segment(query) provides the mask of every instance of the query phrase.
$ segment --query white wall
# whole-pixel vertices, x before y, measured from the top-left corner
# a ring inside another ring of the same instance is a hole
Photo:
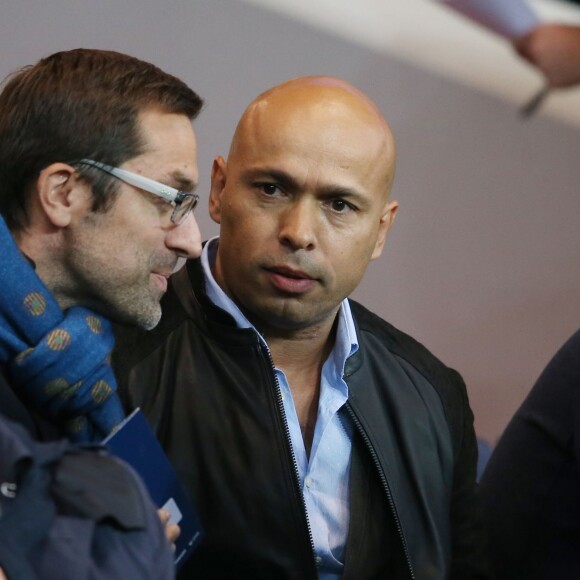
[[[482,93],[395,58],[237,0],[101,0],[54,0],[50,3],[2,0],[0,15],[0,77],[53,51],[81,46],[119,50],[149,60],[183,78],[206,98],[207,105],[196,125],[200,142],[201,194],[207,191],[212,155],[226,152],[235,123],[246,104],[262,90],[293,76],[320,73],[340,75],[370,94],[389,118],[399,141],[399,166],[394,193],[402,206],[384,256],[373,264],[355,297],[401,328],[409,332],[465,376],[481,436],[496,438],[552,353],[578,326],[580,319],[580,227],[580,129],[543,116],[526,123],[517,118],[514,104]],[[217,231],[202,207],[197,211],[200,225],[206,237]]]

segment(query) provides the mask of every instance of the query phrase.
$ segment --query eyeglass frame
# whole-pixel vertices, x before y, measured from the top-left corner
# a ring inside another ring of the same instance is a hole
[[[82,159],[70,163],[73,164],[82,164],[97,168],[122,181],[130,185],[162,198],[167,202],[175,205],[171,218],[172,223],[179,225],[184,222],[187,217],[195,208],[199,200],[199,194],[184,192],[141,175],[116,167],[90,159]],[[193,199],[189,208],[187,208],[184,214],[178,214],[183,203],[188,199]]]

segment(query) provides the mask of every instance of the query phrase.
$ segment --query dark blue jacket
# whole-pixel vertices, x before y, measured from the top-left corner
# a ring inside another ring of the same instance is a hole
[[[0,418],[0,565],[10,580],[144,580],[168,580],[174,577],[173,556],[157,513],[137,475],[124,463],[107,455],[101,447],[81,448],[64,439],[52,438],[58,431],[29,414],[0,373],[0,400],[2,404]],[[40,442],[36,438],[43,434],[53,440]]]

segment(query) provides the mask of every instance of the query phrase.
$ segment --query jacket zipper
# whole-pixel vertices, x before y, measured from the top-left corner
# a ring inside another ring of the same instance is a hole
[[[285,413],[280,384],[276,375],[275,368],[271,353],[265,344],[258,338],[259,346],[267,353],[276,388],[276,399],[278,410],[283,421],[285,437],[292,463],[294,476],[294,483],[296,494],[296,498],[301,507],[304,518],[312,555],[312,562],[314,569],[314,578],[318,578],[318,571],[316,563],[316,553],[305,501],[304,497],[300,488],[300,481],[299,472],[295,455],[293,451],[289,429],[287,419]]]
[[[387,480],[376,453],[369,438],[363,428],[359,420],[348,401],[346,406],[350,415],[354,422],[358,431],[361,435],[367,448],[370,452],[373,461],[377,470],[384,490],[387,498],[388,503],[394,518],[396,526],[402,546],[407,566],[411,580],[415,580],[415,576],[412,565],[407,544],[403,532],[400,520],[397,512],[395,508],[394,500]]]

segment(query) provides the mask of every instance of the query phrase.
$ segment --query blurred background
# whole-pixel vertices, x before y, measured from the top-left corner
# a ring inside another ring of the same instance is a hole
[[[431,0],[216,0],[55,0],[47,2],[0,0],[0,77],[58,50],[83,47],[119,50],[152,62],[182,78],[206,99],[206,108],[195,124],[200,145],[201,205],[196,214],[205,239],[218,231],[207,215],[207,196],[211,161],[216,154],[226,154],[235,125],[245,106],[260,92],[291,77],[312,74],[339,75],[369,94],[388,117],[399,143],[399,162],[393,196],[402,205],[382,258],[373,263],[355,298],[420,341],[449,365],[460,371],[466,380],[479,436],[494,442],[548,360],[580,323],[580,88],[552,92],[536,115],[524,121],[517,109],[543,85],[542,76],[514,54],[508,42]],[[540,0],[530,3],[544,21],[580,23],[580,7],[577,3]]]

